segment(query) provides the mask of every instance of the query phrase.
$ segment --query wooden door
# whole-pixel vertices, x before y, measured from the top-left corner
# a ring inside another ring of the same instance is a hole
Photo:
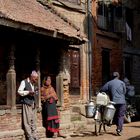
[[[70,70],[71,78],[70,87],[73,88],[79,88],[80,86],[80,56],[79,49],[75,50],[77,49],[73,50],[71,50],[73,49],[69,50],[70,64]]]

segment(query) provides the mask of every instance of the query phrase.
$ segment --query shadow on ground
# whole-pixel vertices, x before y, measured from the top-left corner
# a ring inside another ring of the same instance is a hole
[[[140,126],[135,125],[137,126],[133,125],[129,125],[127,126],[123,126],[126,127],[131,127],[136,128],[140,128]]]
[[[78,132],[74,132],[69,136],[74,137],[78,137],[76,136],[81,137],[94,136],[95,136],[95,133],[91,131],[80,131]]]
[[[74,133],[69,136],[73,137],[85,137],[96,136],[95,132],[89,131],[80,131],[78,132],[72,132]],[[99,135],[109,134],[115,136],[116,136],[116,133],[110,132],[106,132],[102,131],[102,133],[101,131]]]
[[[129,140],[140,140],[140,135],[138,135],[138,136],[127,139]]]

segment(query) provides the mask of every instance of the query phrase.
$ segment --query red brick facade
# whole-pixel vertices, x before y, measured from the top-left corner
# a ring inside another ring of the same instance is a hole
[[[105,48],[105,50],[109,50],[110,55],[109,58],[110,67],[109,69],[110,73],[110,77],[113,71],[118,71],[121,75],[122,73],[123,60],[122,57],[122,46],[120,38],[115,33],[104,31],[98,28],[97,25],[97,18],[96,20],[97,14],[97,9],[98,7],[96,2],[93,2],[93,6],[92,7],[93,11],[92,12],[94,19],[94,34],[93,54],[93,58],[92,56],[93,62],[93,72],[92,76],[93,82],[92,80],[93,86],[93,94],[102,86],[103,82],[103,80],[102,73],[104,69],[102,69],[102,52]]]

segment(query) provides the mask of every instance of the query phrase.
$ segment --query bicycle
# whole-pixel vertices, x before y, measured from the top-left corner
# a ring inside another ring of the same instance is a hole
[[[103,125],[103,129],[106,134],[107,130],[107,127],[111,127],[112,122],[115,112],[114,104],[116,103],[113,102],[108,100],[108,95],[107,97],[106,93],[100,93],[100,96],[103,96],[101,97],[98,96],[96,100],[96,106],[94,118],[95,122],[95,133],[97,137],[101,132],[101,129]],[[98,99],[99,98],[101,99]],[[110,109],[112,110],[109,110]]]

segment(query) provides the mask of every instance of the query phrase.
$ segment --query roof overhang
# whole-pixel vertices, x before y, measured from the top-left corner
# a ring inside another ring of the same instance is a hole
[[[40,27],[34,26],[34,25],[21,22],[14,21],[10,19],[6,18],[0,17],[0,25],[8,27],[12,27],[13,28],[27,31],[40,34],[43,35],[55,38],[61,39],[69,42],[70,45],[74,45],[72,44],[78,45],[82,44],[87,41],[85,40],[87,39],[83,39],[83,40],[77,37],[76,39],[76,37],[68,36],[62,33],[60,33],[56,30],[48,30]]]
[[[41,4],[35,0],[19,0],[18,2],[15,0],[1,0],[0,3],[0,25],[2,25],[8,27],[12,27],[12,28],[24,30],[41,34],[46,36],[50,36],[51,37],[56,38],[70,42],[68,43],[71,44],[76,44],[74,45],[82,44],[86,41],[82,35],[81,37],[80,31],[71,26],[70,25],[69,23],[64,20],[56,14],[52,12],[50,7],[49,6],[45,7]]]

